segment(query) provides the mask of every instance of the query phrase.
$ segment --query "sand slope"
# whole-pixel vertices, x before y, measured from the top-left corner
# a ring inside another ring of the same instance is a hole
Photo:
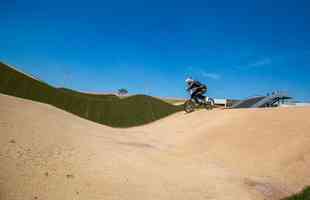
[[[247,110],[230,110],[200,111],[186,115],[181,112],[151,124],[129,129],[116,129],[100,125],[80,118],[51,106],[0,94],[0,200],[15,200],[36,199],[53,200],[58,199],[127,200],[171,199],[182,200],[194,199],[247,200],[277,199],[297,191],[306,185],[310,185],[310,108],[290,108]]]

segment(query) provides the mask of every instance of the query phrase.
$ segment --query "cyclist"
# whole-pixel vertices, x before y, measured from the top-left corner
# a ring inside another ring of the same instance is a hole
[[[202,100],[203,101],[205,97],[203,96],[207,91],[207,86],[204,84],[200,83],[200,82],[195,80],[190,77],[185,80],[185,81],[187,84],[187,91],[191,93],[191,99],[194,99],[197,104],[200,104]]]

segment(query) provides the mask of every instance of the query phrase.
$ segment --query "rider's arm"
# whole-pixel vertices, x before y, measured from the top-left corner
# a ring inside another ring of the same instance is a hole
[[[194,89],[195,88],[199,88],[201,85],[199,82],[195,81],[189,86],[188,90]]]

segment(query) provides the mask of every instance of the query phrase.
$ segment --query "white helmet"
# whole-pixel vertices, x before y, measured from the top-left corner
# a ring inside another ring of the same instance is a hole
[[[195,81],[190,77],[188,78],[184,81],[188,84],[190,84]]]

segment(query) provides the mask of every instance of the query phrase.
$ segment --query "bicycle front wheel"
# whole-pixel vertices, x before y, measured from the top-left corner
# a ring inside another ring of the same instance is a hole
[[[187,100],[184,104],[184,111],[187,113],[193,112],[195,109],[195,103],[193,101],[189,100]]]

